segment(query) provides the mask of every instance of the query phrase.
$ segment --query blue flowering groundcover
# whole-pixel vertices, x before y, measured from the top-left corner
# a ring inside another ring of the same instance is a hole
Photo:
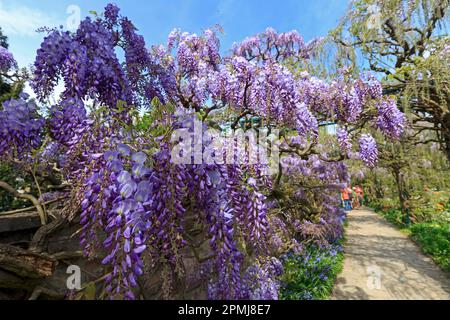
[[[312,245],[308,246],[299,254],[289,253],[283,257],[284,267],[284,272],[282,276],[282,283],[280,291],[280,298],[286,300],[310,300],[327,299],[332,291],[336,277],[342,271],[344,257],[342,247],[343,239],[335,243],[323,246]]]

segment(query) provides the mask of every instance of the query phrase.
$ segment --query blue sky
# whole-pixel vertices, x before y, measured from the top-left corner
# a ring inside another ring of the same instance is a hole
[[[298,30],[306,40],[319,36],[325,35],[327,31],[334,27],[347,8],[348,0],[224,0],[118,0],[114,1],[121,9],[122,14],[130,17],[146,40],[147,44],[165,43],[167,35],[175,26],[185,31],[198,33],[207,28],[219,23],[225,31],[221,38],[223,51],[230,48],[232,43],[239,41],[250,35],[263,31],[266,27],[271,26],[279,31]],[[70,13],[67,12],[71,5],[79,6],[82,18],[89,14],[90,9],[100,12],[109,1],[93,0],[88,1],[72,0],[0,0],[0,26],[9,38],[10,48],[21,66],[26,66],[32,63],[37,49],[43,37],[43,33],[36,33],[34,29],[44,26],[51,27],[61,25],[66,26]]]

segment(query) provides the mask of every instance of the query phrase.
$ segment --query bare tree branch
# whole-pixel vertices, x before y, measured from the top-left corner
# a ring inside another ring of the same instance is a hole
[[[1,188],[10,193],[15,197],[18,198],[25,199],[31,201],[36,208],[39,214],[41,220],[41,224],[44,225],[47,223],[47,216],[45,211],[39,202],[34,196],[29,194],[21,193],[16,190],[7,183],[3,181],[0,181],[0,188]]]

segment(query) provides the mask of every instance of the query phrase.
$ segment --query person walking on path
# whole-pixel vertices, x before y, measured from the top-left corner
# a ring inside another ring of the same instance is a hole
[[[352,187],[354,188],[351,188],[351,198],[352,208],[354,209],[358,209],[359,206],[358,199],[356,191],[356,187]]]
[[[351,186],[349,186],[346,188],[348,196],[349,200],[348,198],[348,203],[349,209],[347,210],[352,210],[353,208],[353,199],[354,199],[353,195],[353,191]]]
[[[345,210],[347,211],[352,209],[351,206],[350,198],[348,190],[348,188],[345,188],[341,190],[341,199],[343,203],[344,209]]]
[[[361,186],[359,185],[358,184],[355,188],[355,191],[358,204],[358,208],[361,208],[363,204],[363,199],[364,195],[363,194],[363,190]]]

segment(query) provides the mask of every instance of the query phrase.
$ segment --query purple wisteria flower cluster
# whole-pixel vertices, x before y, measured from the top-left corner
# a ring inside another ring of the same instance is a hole
[[[251,113],[264,117],[271,121],[296,128],[301,135],[311,134],[316,136],[317,130],[317,121],[302,101],[297,81],[292,73],[276,60],[284,56],[290,56],[303,49],[292,49],[292,42],[300,43],[301,37],[295,32],[284,34],[277,34],[270,28],[264,35],[257,36],[262,47],[268,47],[264,58],[250,59],[246,47],[248,43],[235,46],[234,54],[229,57],[222,57],[219,52],[220,46],[219,40],[213,30],[206,30],[202,36],[194,34],[182,33],[177,29],[170,34],[167,47],[158,46],[153,48],[152,53],[153,60],[163,66],[167,82],[161,84],[167,96],[172,98],[174,102],[183,106],[199,109],[211,101],[211,108],[219,108],[226,105],[237,111]],[[284,53],[278,57],[274,56],[275,46]]]
[[[352,148],[352,144],[347,131],[345,129],[341,128],[337,128],[336,132],[336,136],[339,144],[339,146],[342,152],[347,155],[351,152]]]
[[[352,128],[368,123],[390,138],[400,138],[406,120],[392,99],[382,97],[381,83],[370,74],[356,78],[344,73],[330,81],[293,69],[292,64],[307,62],[321,40],[305,43],[297,31],[278,33],[271,28],[234,45],[229,55],[222,55],[216,30],[207,29],[200,35],[175,30],[169,34],[167,44],[148,48],[143,38],[129,19],[121,15],[118,6],[109,3],[102,15],[84,19],[75,32],[52,30],[45,38],[37,54],[31,86],[41,102],[49,98],[59,81],[64,82],[65,89],[59,102],[43,117],[37,112],[37,106],[25,96],[5,103],[0,111],[0,157],[17,157],[34,155],[42,161],[55,162],[61,167],[60,174],[72,185],[70,205],[81,208],[81,243],[87,256],[101,255],[107,271],[105,293],[112,299],[135,299],[139,278],[151,275],[162,266],[164,283],[180,278],[184,269],[183,255],[187,247],[194,247],[190,233],[194,228],[211,252],[211,258],[201,270],[206,272],[209,297],[215,299],[277,299],[280,288],[278,279],[283,266],[276,257],[287,251],[301,251],[303,242],[331,243],[342,236],[344,213],[339,207],[339,190],[350,180],[342,157],[334,160],[322,150],[318,139],[320,126],[326,122],[338,125],[337,138],[342,153],[349,157],[352,153]],[[212,141],[204,134],[210,127],[235,129],[244,117],[256,118],[265,129],[280,128],[282,132],[295,132],[294,136],[283,136],[281,167],[277,177],[265,176],[265,164],[253,163],[248,155],[230,165],[221,162],[181,164],[174,162],[172,151],[176,143],[189,144],[189,140],[173,141],[170,135],[180,128],[190,135],[195,133],[194,119],[202,118],[202,153],[207,149],[216,155],[226,155],[228,148],[212,146]],[[364,134],[359,137],[359,156],[367,166],[375,166],[378,156],[376,143],[372,135]],[[5,63],[8,52],[1,50],[0,67],[11,68],[12,62]],[[170,288],[165,284],[164,297],[170,297]],[[280,190],[288,196],[276,197]],[[123,58],[116,50],[123,49]]]
[[[44,99],[50,95],[61,78],[64,82],[65,89],[62,95],[65,99],[75,98],[80,99],[89,98],[114,108],[119,100],[129,103],[133,103],[130,81],[116,54],[116,47],[122,43],[117,35],[121,33],[116,28],[123,27],[122,33],[126,36],[123,43],[128,62],[130,56],[133,56],[134,45],[128,42],[133,40],[130,34],[134,34],[134,27],[126,20],[120,20],[120,24],[112,11],[115,6],[107,6],[107,20],[87,18],[81,22],[79,27],[75,33],[60,30],[52,31],[43,41],[36,57],[34,76],[31,85],[39,98]]]
[[[0,72],[5,72],[9,71],[9,70],[17,67],[17,63],[13,56],[11,52],[10,52],[6,49],[4,47],[0,46]]]
[[[3,110],[0,110],[0,157],[12,157],[25,158],[31,150],[38,148],[42,142],[45,120],[37,111],[37,105],[32,101],[28,99],[28,94],[21,94],[20,98],[10,100],[3,103]]]
[[[50,114],[49,125],[51,134],[54,140],[64,145],[74,144],[78,142],[84,126],[84,122],[87,118],[85,106],[82,100],[76,98],[72,98],[61,101],[58,105],[53,106],[50,110]]]
[[[371,167],[375,166],[375,165],[378,160],[378,151],[376,142],[374,138],[369,134],[364,134],[360,137],[359,142],[359,152],[361,160],[365,163],[366,166]]]
[[[377,102],[376,106],[378,113],[375,126],[387,137],[394,139],[400,138],[404,130],[406,121],[404,115],[398,108],[394,99],[390,98],[386,98],[382,100]]]
[[[145,254],[155,263],[167,262],[175,269],[180,262],[177,253],[186,243],[184,232],[184,220],[189,214],[189,206],[194,206],[196,212],[204,212],[205,224],[211,237],[210,242],[211,248],[217,254],[213,272],[219,276],[214,282],[217,289],[216,298],[238,298],[241,286],[241,265],[243,253],[238,250],[237,241],[237,224],[253,240],[246,245],[258,248],[264,239],[266,228],[264,205],[256,200],[256,209],[251,195],[258,191],[249,194],[248,202],[240,203],[243,207],[243,211],[237,213],[233,208],[233,202],[227,191],[226,167],[198,165],[186,166],[171,163],[169,149],[165,148],[152,156],[153,167],[146,166],[148,156],[142,152],[134,152],[126,145],[119,145],[116,150],[106,152],[100,161],[106,163],[86,180],[87,185],[82,203],[83,212],[81,216],[83,227],[82,243],[85,247],[86,254],[91,254],[98,240],[96,231],[103,230],[108,236],[103,244],[111,253],[102,261],[112,266],[112,272],[108,279],[111,283],[108,289],[112,297],[122,294],[128,298],[132,298],[136,277],[142,274],[144,267],[140,255]],[[244,229],[243,221],[250,223]],[[186,200],[190,199],[191,204],[187,207]],[[244,195],[240,200],[246,200]]]
[[[345,212],[340,208],[339,191],[349,183],[350,179],[346,165],[342,162],[335,162],[331,163],[321,160],[317,155],[311,156],[309,160],[301,160],[291,156],[284,159],[283,164],[290,180],[297,181],[302,181],[294,188],[288,187],[287,191],[291,198],[287,207],[292,206],[299,206],[296,211],[290,213],[287,227],[291,226],[297,238],[303,242],[315,242],[320,245],[334,242],[342,236],[343,232],[343,222],[345,218]]]
[[[169,36],[167,46],[154,46],[151,52],[151,60],[160,66],[157,73],[160,80],[160,86],[165,92],[164,97],[176,104],[199,111],[203,110],[207,112],[227,106],[239,113],[258,115],[268,122],[297,130],[300,136],[317,137],[318,123],[317,116],[338,124],[356,124],[369,118],[378,129],[387,136],[397,138],[402,134],[405,120],[393,100],[382,98],[381,83],[371,74],[362,74],[360,78],[355,78],[349,74],[343,74],[331,81],[323,80],[304,72],[297,76],[281,62],[292,58],[307,60],[319,41],[304,44],[302,37],[295,31],[279,34],[269,27],[264,33],[248,38],[239,44],[235,44],[231,56],[221,56],[219,41],[214,30],[206,30],[203,35],[184,33],[176,29]],[[374,103],[377,108],[370,108]]]
[[[159,139],[158,151],[150,156],[136,148],[135,144],[119,144],[114,148],[105,152],[87,172],[84,191],[81,197],[82,214],[81,221],[83,225],[82,242],[87,255],[94,254],[98,249],[105,248],[110,252],[102,262],[111,266],[112,271],[108,278],[108,292],[111,298],[119,297],[132,298],[136,278],[144,272],[152,272],[152,266],[166,263],[174,273],[181,267],[181,249],[186,245],[185,226],[194,213],[196,220],[201,221],[209,238],[210,249],[215,253],[214,263],[210,266],[210,279],[213,283],[214,291],[209,293],[217,299],[235,299],[240,297],[243,284],[242,271],[245,253],[239,247],[240,238],[246,241],[246,247],[262,254],[264,249],[268,232],[267,209],[265,203],[265,196],[261,191],[264,186],[256,173],[259,169],[243,164],[238,166],[228,165],[206,164],[190,165],[176,164],[171,157],[170,144]],[[193,129],[192,118],[182,116],[171,124],[175,128],[181,127]],[[107,239],[102,242],[97,237],[99,232],[107,234]],[[132,251],[135,244],[139,247],[138,253]],[[147,263],[145,267],[141,255],[145,255]]]
[[[117,150],[105,152],[104,157],[105,167],[92,175],[87,181],[87,186],[82,203],[81,223],[83,224],[82,243],[85,247],[85,253],[89,255],[93,240],[97,240],[93,226],[97,227],[101,226],[108,236],[103,242],[103,246],[108,250],[109,254],[103,259],[103,263],[113,265],[112,271],[106,279],[107,285],[106,290],[112,297],[122,294],[125,298],[134,299],[134,295],[130,288],[137,285],[136,278],[143,274],[143,263],[141,257],[142,252],[146,249],[146,241],[151,234],[147,231],[153,227],[150,219],[149,196],[152,186],[148,180],[150,170],[144,166],[147,156],[141,152],[131,153],[130,147],[123,145],[119,145]]]
[[[308,59],[312,51],[320,41],[322,39],[315,39],[305,44],[303,37],[295,30],[279,34],[274,29],[269,27],[261,34],[246,38],[240,43],[233,44],[233,55],[244,57],[248,60],[255,60],[262,61],[271,60],[281,62],[290,59],[297,61]]]
[[[280,287],[280,282],[278,278],[283,272],[283,266],[280,260],[274,257],[262,259],[256,261],[245,270],[242,280],[242,284],[239,290],[239,299],[252,300],[278,300]],[[217,299],[217,288],[215,283],[212,281],[209,285],[209,294],[211,299]]]

